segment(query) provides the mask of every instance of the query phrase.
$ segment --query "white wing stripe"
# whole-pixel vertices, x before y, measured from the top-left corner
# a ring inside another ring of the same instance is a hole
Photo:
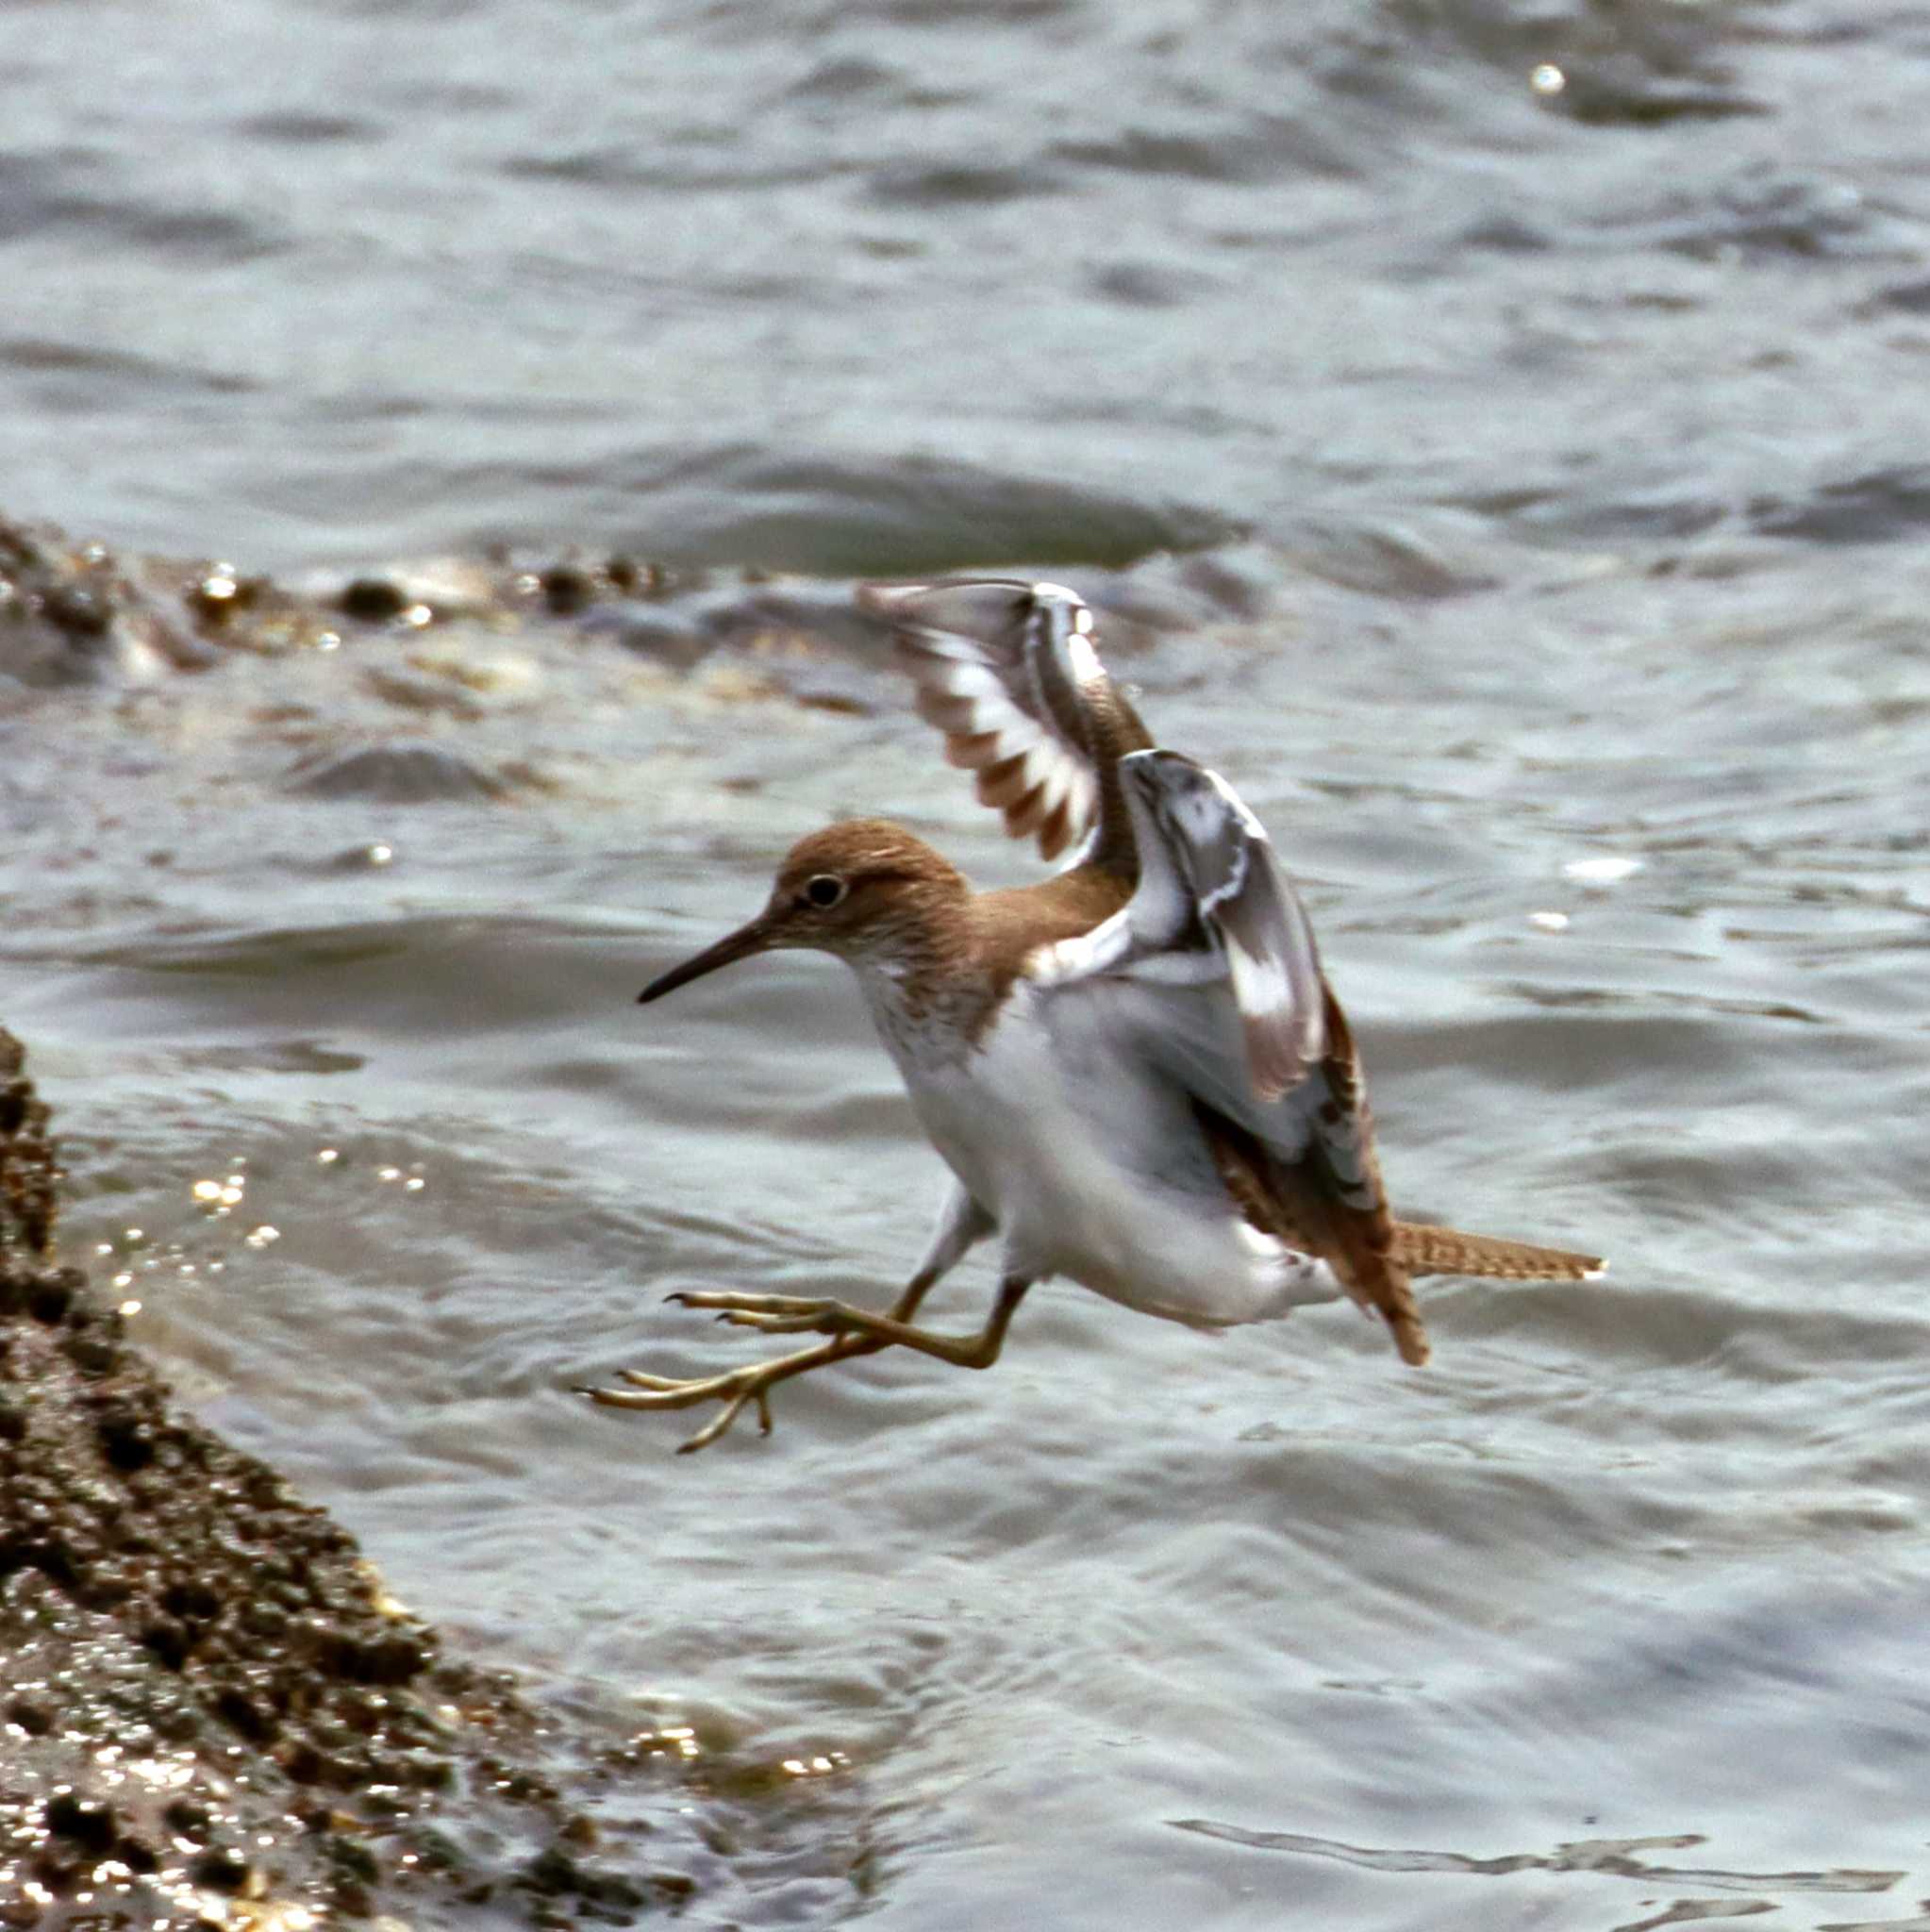
[[[1176,753],[1152,751],[1131,754],[1121,764],[1141,857],[1141,884],[1123,914],[1133,932],[1132,957],[1112,969],[1153,979],[1156,960],[1209,958],[1229,988],[1240,1024],[1240,1087],[1265,1106],[1278,1102],[1307,1074],[1325,1051],[1324,994],[1310,923],[1258,823],[1222,778]]]
[[[896,628],[899,660],[915,683],[919,713],[945,735],[948,761],[979,774],[978,794],[1003,813],[1011,836],[1036,836],[1048,859],[1080,841],[1096,821],[1101,791],[1087,750],[1065,721],[1067,705],[1088,687],[1106,691],[1106,676],[1089,641],[1091,614],[1073,593],[1055,585],[979,580],[943,584],[863,587],[858,600]]]

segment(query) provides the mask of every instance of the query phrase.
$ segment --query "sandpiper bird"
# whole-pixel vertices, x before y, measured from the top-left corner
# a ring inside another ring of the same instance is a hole
[[[1323,973],[1308,919],[1262,827],[1222,777],[1153,740],[1092,649],[1090,611],[1074,593],[1051,584],[972,580],[862,588],[859,602],[890,622],[923,716],[944,735],[949,761],[975,772],[977,794],[1049,860],[1084,838],[1078,861],[1043,883],[981,894],[919,838],[883,820],[839,823],[801,839],[782,863],[768,906],[749,924],[651,983],[646,1003],[729,964],[777,947],[819,949],[847,960],[953,1185],[922,1264],[886,1314],[829,1300],[735,1291],[686,1291],[670,1298],[750,1328],[829,1339],[774,1359],[685,1381],[624,1370],[627,1388],[584,1390],[601,1404],[642,1410],[723,1404],[683,1451],[705,1447],[754,1402],[769,1431],[768,1390],[792,1375],[896,1345],[968,1368],[990,1368],[1029,1288],[1061,1274],[1131,1308],[1207,1329],[1268,1320],[1344,1294],[1385,1320],[1403,1360],[1421,1365],[1430,1354],[1411,1278],[1431,1274],[1576,1281],[1602,1272],[1597,1257],[1393,1219],[1384,1194],[1362,1070],[1347,1022]],[[954,1337],[913,1324],[926,1294],[978,1241],[999,1241],[998,1296],[981,1331]]]

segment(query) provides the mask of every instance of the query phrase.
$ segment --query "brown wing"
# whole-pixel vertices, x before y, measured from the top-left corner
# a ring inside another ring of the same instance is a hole
[[[1230,1195],[1252,1225],[1327,1262],[1352,1297],[1388,1321],[1403,1360],[1419,1365],[1429,1359],[1430,1348],[1410,1283],[1413,1275],[1448,1274],[1515,1280],[1586,1280],[1606,1273],[1605,1259],[1572,1251],[1392,1219],[1386,1204],[1359,1061],[1339,1005],[1326,990],[1327,1058],[1308,1080],[1315,1092],[1315,1128],[1302,1156],[1290,1161],[1234,1122],[1196,1100],[1194,1112]]]
[[[1353,1300],[1386,1320],[1403,1360],[1417,1366],[1429,1360],[1431,1350],[1406,1270],[1399,1257],[1395,1224],[1386,1203],[1361,1065],[1341,1008],[1323,983],[1326,1055],[1302,1089],[1310,1127],[1300,1152],[1290,1158],[1198,1100],[1193,1108],[1228,1191],[1253,1225],[1327,1263]]]
[[[997,579],[968,579],[941,583],[860,586],[857,600],[895,627],[899,662],[914,681],[918,711],[944,736],[947,760],[974,773],[977,796],[1003,816],[1009,836],[1036,838],[1043,858],[1055,858],[1096,827],[1093,859],[1132,883],[1137,861],[1114,768],[1120,756],[1152,742],[1129,703],[1107,675],[1091,646],[1091,612],[1074,593],[1055,585]]]

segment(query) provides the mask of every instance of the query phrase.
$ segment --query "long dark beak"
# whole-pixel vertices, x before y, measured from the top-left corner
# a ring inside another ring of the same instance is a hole
[[[654,1001],[698,978],[767,949],[773,942],[773,930],[768,911],[679,965],[674,966],[651,982],[639,996],[640,1004]]]

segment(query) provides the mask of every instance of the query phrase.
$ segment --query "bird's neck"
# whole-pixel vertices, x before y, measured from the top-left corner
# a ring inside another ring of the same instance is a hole
[[[851,960],[879,1038],[908,1079],[918,1071],[963,1061],[975,1047],[987,1025],[997,998],[990,977],[971,956],[912,947]]]
[[[1117,879],[1101,868],[1087,866],[1029,887],[976,894],[967,893],[921,908],[919,920],[893,933],[891,944],[852,959],[880,1037],[908,1077],[912,1068],[961,1062],[980,1044],[1037,950],[1086,933],[1118,909],[1128,894]]]

